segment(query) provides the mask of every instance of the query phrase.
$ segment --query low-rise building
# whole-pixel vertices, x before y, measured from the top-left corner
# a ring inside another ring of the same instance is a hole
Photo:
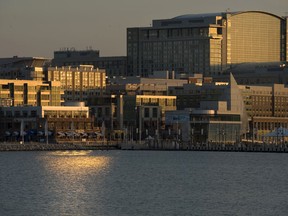
[[[166,138],[190,142],[195,145],[196,144],[232,144],[236,143],[240,141],[241,133],[242,122],[240,113],[236,113],[230,112],[224,109],[213,109],[209,110],[199,109],[188,109],[183,111],[175,111],[166,113],[166,125],[168,132],[168,137],[166,132]],[[227,102],[218,102],[223,107],[227,107]]]
[[[9,105],[8,101],[12,102],[11,106],[60,106],[63,101],[60,96],[64,93],[61,89],[61,83],[57,81],[44,82],[42,81],[22,80],[18,80],[0,79],[0,95],[1,101],[6,101],[4,104]]]
[[[91,65],[81,65],[78,67],[69,67],[71,66],[63,67],[48,67],[46,77],[46,81],[59,81],[61,84],[61,89],[65,92],[62,99],[65,101],[83,101],[87,102],[88,97],[102,95],[104,90],[106,86],[106,74],[105,70],[96,68],[96,69]]]
[[[63,49],[58,51],[54,51],[54,58],[52,61],[53,66],[59,66],[57,67],[66,66],[71,66],[76,67],[80,65],[92,65],[96,68],[104,69],[109,77],[118,76],[126,76],[127,66],[127,60],[126,56],[108,56],[104,57],[100,56],[100,51],[98,50],[86,49],[88,50],[76,50],[73,48],[69,48],[71,49]]]
[[[195,142],[213,143],[218,141],[227,142],[232,143],[240,140],[240,137],[244,137],[247,127],[247,116],[245,107],[243,101],[241,92],[232,74],[230,74],[230,82],[213,82],[209,79],[202,79],[206,82],[193,82],[183,85],[183,87],[179,87],[169,88],[169,92],[177,96],[177,110],[181,112],[185,111],[187,117],[186,120],[189,127],[185,125],[185,129],[190,128],[189,134],[193,134],[193,138]],[[174,122],[174,131],[175,129],[175,120]],[[175,118],[177,122],[177,116]],[[168,123],[166,122],[169,126],[169,120]]]
[[[0,79],[11,79],[26,80],[30,80],[45,81],[45,73],[44,68],[50,64],[51,60],[51,59],[40,57],[21,57],[15,56],[11,58],[0,58]]]
[[[2,119],[0,123],[0,139],[3,141],[19,141],[21,138],[21,133],[25,135],[25,141],[39,141],[46,138],[45,133],[49,133],[49,140],[54,142],[69,141],[80,141],[83,139],[88,139],[88,134],[95,136],[95,132],[100,132],[100,129],[94,127],[94,119],[89,116],[89,108],[84,106],[84,103],[75,103],[73,104],[66,104],[70,106],[24,106],[4,107],[0,107],[0,118]],[[47,128],[44,127],[47,122]]]
[[[249,85],[239,85],[239,88],[242,92],[243,98],[249,120],[249,127],[247,131],[247,136],[251,139],[258,140],[262,140],[264,135],[276,129],[281,127],[288,128],[288,88],[283,84],[274,84],[265,86],[261,85],[257,86]]]

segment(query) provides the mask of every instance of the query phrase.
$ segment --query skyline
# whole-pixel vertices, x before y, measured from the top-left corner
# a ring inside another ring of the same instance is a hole
[[[54,0],[41,2],[34,0],[18,1],[20,0],[11,0],[0,3],[0,26],[1,30],[0,39],[1,43],[0,58],[11,57],[16,55],[20,57],[40,57],[53,58],[53,52],[65,48],[74,48],[77,50],[84,50],[90,47],[100,51],[100,56],[126,56],[126,29],[130,27],[149,27],[154,19],[167,19],[186,14],[191,14],[221,12],[226,10],[233,11],[248,11],[255,10],[264,11],[281,16],[288,16],[288,4],[287,0],[268,1],[256,0],[252,2],[247,0],[241,1],[233,0],[228,2],[224,0],[218,0],[216,5],[214,0],[206,0],[200,4],[196,1],[185,0],[180,4],[174,1],[170,0],[165,1],[165,10],[163,10],[163,5],[161,0],[153,0],[135,2],[135,0],[123,0],[120,2],[113,2],[110,0],[99,0],[95,2],[92,0],[87,0],[79,2],[72,2],[64,0],[58,2]]]

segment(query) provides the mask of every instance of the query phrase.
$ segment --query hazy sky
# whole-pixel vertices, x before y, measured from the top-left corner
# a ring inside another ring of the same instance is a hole
[[[100,50],[100,55],[105,56],[126,55],[126,27],[142,27],[151,25],[153,19],[161,19],[172,18],[179,15],[218,12],[222,12],[229,8],[230,11],[253,10],[260,10],[270,12],[282,16],[288,15],[288,0],[177,0],[80,0],[0,0],[0,57],[11,57],[15,55],[22,56],[38,56],[52,58],[53,52],[63,47],[73,47],[78,50],[84,50],[90,46],[94,49]]]

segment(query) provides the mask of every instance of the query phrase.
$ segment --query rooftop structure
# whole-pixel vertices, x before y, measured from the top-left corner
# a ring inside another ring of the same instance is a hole
[[[54,54],[54,58],[52,61],[52,65],[55,66],[61,67],[62,66],[71,66],[76,67],[80,65],[93,65],[95,68],[104,69],[109,77],[118,76],[126,76],[126,56],[108,56],[104,57],[100,56],[100,51],[98,50],[94,50],[90,48],[86,50],[76,50],[73,48],[69,48],[71,49],[63,49],[59,51],[55,51]]]

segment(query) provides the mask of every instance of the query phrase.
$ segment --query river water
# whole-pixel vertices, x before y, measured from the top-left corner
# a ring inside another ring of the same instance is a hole
[[[212,215],[248,215],[255,216],[288,215],[288,154],[274,153],[216,152],[158,151],[66,151],[44,152],[0,152],[0,216],[20,215],[27,216],[65,215],[82,216],[88,215],[107,216],[149,216]]]

